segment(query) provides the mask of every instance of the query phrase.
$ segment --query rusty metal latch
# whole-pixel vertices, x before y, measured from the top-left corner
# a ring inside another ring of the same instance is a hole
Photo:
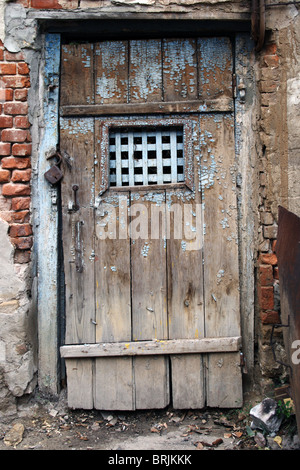
[[[290,318],[288,315],[288,323],[286,324],[273,324],[272,327],[270,338],[270,345],[272,350],[273,356],[275,362],[284,366],[290,369],[290,373],[292,377],[292,369],[290,365],[283,362],[277,359],[276,354],[275,347],[276,343],[273,339],[273,336],[275,328],[284,327],[290,327]]]

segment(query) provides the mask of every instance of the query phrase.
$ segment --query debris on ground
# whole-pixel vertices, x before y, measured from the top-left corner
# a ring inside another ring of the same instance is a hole
[[[51,403],[45,399],[36,399],[19,406],[18,415],[0,421],[0,450],[18,449],[25,450],[156,450],[212,451],[225,450],[242,450],[269,449],[273,450],[300,449],[300,443],[297,431],[295,415],[282,417],[280,428],[272,431],[253,427],[253,405],[245,404],[244,408],[239,410],[213,409],[189,410],[175,410],[170,406],[163,410],[150,410],[129,412],[86,410],[74,410],[67,408],[66,399],[61,398],[59,401]],[[285,404],[285,410],[289,410]]]

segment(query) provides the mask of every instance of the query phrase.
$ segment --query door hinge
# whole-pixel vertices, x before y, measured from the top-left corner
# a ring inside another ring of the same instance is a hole
[[[233,97],[235,100],[237,96],[236,81],[236,75],[234,72],[232,75],[232,87],[233,93]]]
[[[241,350],[240,352],[240,364],[242,372],[242,373],[247,374],[248,372],[247,368],[246,359],[243,352]]]

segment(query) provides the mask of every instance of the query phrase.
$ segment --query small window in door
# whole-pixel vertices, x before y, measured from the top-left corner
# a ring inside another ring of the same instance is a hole
[[[172,126],[168,127],[154,128],[149,127],[143,128],[116,128],[110,129],[109,136],[109,181],[111,187],[162,185],[173,183],[184,183],[185,177],[184,144],[183,140],[184,136],[183,127],[177,127]]]

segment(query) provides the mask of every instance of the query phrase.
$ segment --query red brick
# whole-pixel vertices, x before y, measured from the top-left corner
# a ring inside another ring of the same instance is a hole
[[[14,53],[8,52],[10,51],[5,51],[5,60],[8,61],[15,61],[13,62],[20,61],[24,61],[24,56],[22,52]]]
[[[274,267],[274,279],[279,280],[279,269],[278,267]]]
[[[28,104],[23,102],[7,102],[9,103],[4,103],[3,109],[5,114],[18,115],[26,115],[28,111]]]
[[[6,183],[10,181],[10,171],[8,170],[0,169],[0,183]]]
[[[279,57],[276,55],[265,55],[264,57],[264,61],[267,66],[270,67],[277,68],[279,65]]]
[[[270,265],[260,265],[259,268],[259,278],[261,286],[272,286],[273,284],[273,267]]]
[[[0,49],[0,60],[3,61],[4,59],[4,51],[2,47]]]
[[[8,183],[3,185],[2,190],[2,195],[5,196],[29,196],[31,192],[30,186],[24,184],[20,184]]]
[[[15,75],[17,70],[17,67],[15,63],[4,63],[0,64],[0,74],[3,75]]]
[[[62,8],[58,0],[31,0],[31,6],[32,8],[41,9],[58,9]]]
[[[13,99],[13,90],[8,88],[6,89],[0,89],[0,101],[12,101]]]
[[[30,124],[28,118],[25,116],[16,116],[14,119],[14,126],[17,127],[15,128],[26,129],[30,127]]]
[[[17,76],[3,76],[1,80],[4,85],[8,88],[14,88],[12,89],[19,88],[29,88],[30,86],[30,80],[28,76],[21,76],[15,75]]]
[[[13,125],[13,118],[10,116],[5,116],[1,115],[0,118],[0,128],[11,128]]]
[[[26,130],[12,129],[3,129],[1,135],[2,141],[7,142],[23,142],[26,140],[27,136],[27,132]]]
[[[4,157],[1,162],[2,164],[2,168],[11,169],[25,169],[30,168],[31,164],[30,159],[28,158],[22,158],[8,157]]]
[[[281,323],[279,314],[277,311],[271,310],[272,311],[262,312],[260,313],[260,317],[263,324],[279,324]]]
[[[5,156],[10,155],[11,151],[11,145],[10,143],[6,143],[0,142],[0,156]]]
[[[9,233],[12,238],[19,237],[26,237],[30,235],[32,235],[32,228],[30,224],[15,224],[17,225],[12,225],[11,224]]]
[[[20,250],[16,249],[14,255],[14,262],[18,264],[24,264],[29,262],[31,257],[31,252],[28,250]]]
[[[17,101],[26,101],[28,93],[28,89],[26,88],[22,89],[15,89],[14,95],[14,99]]]
[[[22,144],[13,144],[12,149],[12,154],[15,156],[31,156],[32,146],[33,145],[24,143]]]
[[[278,263],[277,257],[275,253],[264,253],[260,255],[260,262],[264,264],[269,264],[273,266],[277,265]]]
[[[11,181],[14,182],[29,182],[31,178],[31,169],[28,169],[24,170],[15,170],[13,171]]]
[[[11,212],[11,223],[15,223],[20,224],[29,223],[30,221],[30,213],[27,209],[27,211],[21,211]]]
[[[31,198],[29,197],[18,197],[14,198],[10,201],[12,202],[11,209],[15,211],[23,211],[30,208]]]
[[[258,295],[259,305],[262,310],[273,310],[274,306],[274,292],[273,287],[258,286]]]
[[[265,46],[265,53],[268,55],[272,55],[276,54],[277,50],[277,45],[274,43],[270,44],[269,44]]]
[[[18,73],[22,75],[26,75],[29,74],[29,68],[27,64],[28,63],[22,62],[20,63],[18,63]]]
[[[11,242],[20,250],[28,250],[32,247],[33,241],[32,235],[28,237],[21,237],[11,238]]]

